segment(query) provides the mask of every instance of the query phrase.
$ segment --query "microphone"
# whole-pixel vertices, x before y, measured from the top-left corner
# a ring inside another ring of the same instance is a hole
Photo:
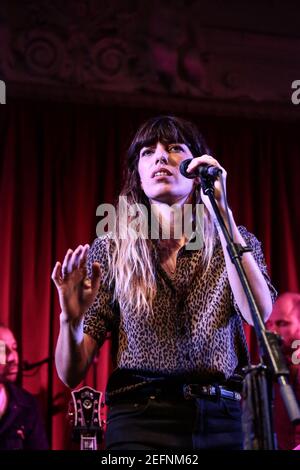
[[[181,174],[187,178],[192,179],[201,176],[205,178],[217,179],[218,177],[222,172],[222,170],[218,167],[205,164],[200,166],[191,173],[187,173],[187,168],[193,159],[185,159],[180,165],[179,169]]]

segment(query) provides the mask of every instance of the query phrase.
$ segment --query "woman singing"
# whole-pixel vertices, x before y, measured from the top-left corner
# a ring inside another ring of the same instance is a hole
[[[242,321],[252,324],[249,307],[237,274],[228,254],[224,237],[217,222],[208,197],[202,193],[199,177],[189,179],[182,175],[179,168],[182,161],[192,159],[188,167],[191,173],[204,164],[222,169],[223,188],[226,188],[226,171],[217,160],[210,155],[204,139],[193,124],[172,116],[160,116],[145,122],[137,132],[128,151],[125,182],[116,211],[115,229],[97,238],[92,245],[78,246],[74,251],[69,249],[62,264],[57,261],[52,276],[59,294],[61,308],[59,336],[56,351],[56,366],[61,380],[71,387],[77,386],[84,377],[93,358],[109,333],[112,339],[114,370],[109,379],[106,392],[106,402],[109,407],[106,436],[107,449],[241,449],[243,441],[241,421],[241,394],[242,368],[248,364],[248,354]],[[228,210],[235,243],[251,246],[252,252],[243,253],[242,262],[262,316],[267,320],[276,294],[270,282],[260,242],[243,227],[237,227],[233,213]],[[217,205],[228,227],[224,193],[219,178],[214,184]],[[133,224],[132,207],[142,207],[138,224]],[[201,223],[197,224],[197,208],[201,202]],[[147,227],[142,236],[136,230],[143,224]],[[193,231],[177,230],[190,224]],[[192,242],[202,240],[201,245]],[[159,229],[151,230],[153,224]]]

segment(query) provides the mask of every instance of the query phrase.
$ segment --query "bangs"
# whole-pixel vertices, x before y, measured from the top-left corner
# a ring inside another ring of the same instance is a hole
[[[182,129],[173,120],[166,118],[161,118],[156,120],[146,127],[141,129],[138,135],[135,143],[136,149],[139,152],[141,148],[150,146],[160,142],[164,144],[179,143],[183,143],[190,147],[191,143],[191,140],[184,129]]]
[[[191,123],[182,119],[172,116],[159,116],[149,120],[140,127],[135,136],[128,151],[128,160],[129,168],[131,167],[139,156],[140,150],[144,147],[152,146],[160,142],[165,145],[180,143],[187,145],[192,153],[193,157],[206,153],[208,153],[206,144],[202,136],[198,131],[196,127]]]

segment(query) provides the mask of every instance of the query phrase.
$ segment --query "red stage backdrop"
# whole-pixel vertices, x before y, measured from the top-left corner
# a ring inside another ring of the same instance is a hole
[[[0,240],[1,252],[0,275],[0,318],[13,329],[18,340],[22,359],[31,362],[53,356],[58,331],[59,307],[56,292],[50,278],[55,261],[61,260],[69,247],[74,248],[79,244],[93,241],[96,235],[96,207],[103,202],[113,202],[121,186],[121,170],[126,150],[136,128],[146,118],[159,113],[151,111],[105,108],[98,106],[19,102],[1,108],[0,123],[0,213],[1,221]],[[300,171],[298,129],[297,124],[254,120],[183,115],[196,122],[205,135],[214,155],[228,171],[228,195],[237,223],[244,225],[261,240],[273,282],[279,291],[299,291],[300,250],[299,237],[299,177]],[[71,448],[69,429],[66,418],[70,392],[58,379],[53,361],[23,375],[22,380],[24,387],[39,397],[44,414],[53,449]],[[104,390],[110,367],[108,340],[100,353],[85,382],[100,390]],[[249,327],[247,335],[251,352],[255,351],[255,340]]]

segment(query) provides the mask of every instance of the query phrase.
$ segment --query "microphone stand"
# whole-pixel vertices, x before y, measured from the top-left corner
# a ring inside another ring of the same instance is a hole
[[[227,248],[230,258],[236,269],[238,274],[250,308],[253,323],[259,347],[259,353],[261,362],[258,366],[250,367],[243,369],[246,374],[250,374],[250,380],[246,380],[246,393],[254,397],[256,396],[257,403],[255,407],[258,415],[258,426],[255,430],[257,435],[253,445],[249,436],[246,436],[246,448],[272,450],[277,448],[273,430],[272,407],[272,391],[273,383],[276,379],[280,387],[280,392],[290,420],[294,425],[300,423],[300,410],[292,388],[288,382],[289,370],[282,352],[278,335],[266,329],[241,261],[243,253],[253,251],[250,247],[239,244],[234,242],[229,233],[214,197],[214,178],[209,175],[200,175],[201,182],[203,193],[208,196],[221,229],[227,244]],[[251,415],[250,421],[255,421]],[[251,376],[255,376],[254,380],[251,380]]]

